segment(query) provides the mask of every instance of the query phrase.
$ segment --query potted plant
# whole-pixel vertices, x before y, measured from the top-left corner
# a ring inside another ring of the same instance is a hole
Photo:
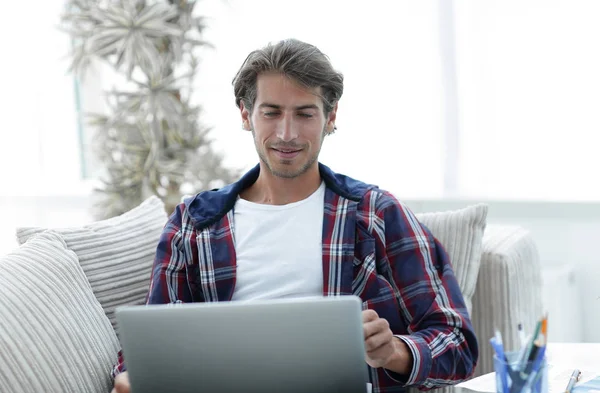
[[[196,0],[69,0],[61,21],[61,26],[72,38],[73,46],[71,70],[79,77],[86,78],[91,64],[98,60],[107,64],[124,79],[122,83],[106,92],[107,112],[89,115],[89,123],[94,131],[95,153],[102,164],[101,186],[96,190],[100,196],[95,215],[101,218],[115,216],[131,209],[152,194],[160,196],[170,214],[180,201],[182,195],[218,187],[235,179],[240,172],[224,167],[221,155],[213,150],[208,134],[211,129],[201,124],[201,108],[192,103],[193,83],[199,64],[197,50],[208,45],[201,37],[206,24],[203,18],[195,15]]]

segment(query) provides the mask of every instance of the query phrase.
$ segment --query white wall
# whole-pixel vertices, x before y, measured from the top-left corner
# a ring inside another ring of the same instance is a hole
[[[556,277],[564,276],[565,283],[574,282],[577,302],[571,301],[554,285],[544,288],[546,306],[550,314],[550,333],[556,332],[555,336],[549,338],[554,341],[573,341],[600,342],[600,264],[594,248],[600,243],[600,204],[542,203],[504,202],[491,201],[488,217],[489,224],[517,224],[529,229],[536,242],[547,277],[555,277],[550,283],[557,283]],[[15,247],[14,230],[16,226],[38,225],[43,226],[66,226],[79,225],[92,221],[88,210],[89,198],[84,195],[69,197],[54,196],[48,197],[0,197],[0,215],[3,219],[0,225],[0,256]],[[406,203],[416,212],[449,210],[463,207],[476,201],[407,200]],[[569,269],[575,274],[569,278]]]
[[[81,174],[74,79],[68,72],[69,64],[67,56],[70,50],[70,38],[57,28],[58,17],[64,6],[63,1],[52,0],[28,2],[3,2],[2,22],[0,26],[0,45],[3,49],[0,71],[2,77],[2,93],[0,97],[0,112],[2,119],[2,131],[0,135],[0,195],[15,195],[63,192],[79,182]]]
[[[51,227],[64,227],[81,225],[93,221],[88,208],[90,198],[84,195],[74,196],[10,196],[0,196],[0,255],[6,254],[17,246],[15,231],[16,227],[32,226]]]

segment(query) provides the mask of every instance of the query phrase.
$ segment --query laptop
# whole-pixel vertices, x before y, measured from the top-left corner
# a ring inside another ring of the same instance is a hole
[[[330,297],[243,302],[242,301],[167,305],[126,306],[116,309],[118,330],[133,393],[169,392],[176,393],[230,393],[234,392],[261,393],[317,393],[324,392],[365,393],[368,389],[368,369],[366,364],[361,311],[363,302],[356,296]]]

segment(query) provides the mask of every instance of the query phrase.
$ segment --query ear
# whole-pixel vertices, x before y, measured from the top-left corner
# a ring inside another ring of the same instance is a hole
[[[333,133],[335,129],[335,122],[337,114],[338,105],[337,101],[329,114],[328,115],[326,127],[328,133]]]
[[[240,101],[240,109],[242,120],[242,128],[247,131],[251,131],[251,125],[250,127],[251,122],[250,118],[251,114],[249,110],[244,105],[243,101]]]

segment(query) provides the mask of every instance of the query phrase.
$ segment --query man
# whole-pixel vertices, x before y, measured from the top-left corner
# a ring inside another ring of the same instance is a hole
[[[243,129],[252,132],[260,163],[237,182],[222,189],[200,193],[179,206],[169,219],[159,243],[147,303],[205,302],[311,296],[318,295],[330,296],[354,294],[361,297],[364,303],[363,319],[366,355],[374,392],[401,391],[404,386],[416,386],[425,389],[458,382],[472,375],[478,356],[478,348],[466,307],[446,253],[438,242],[392,194],[378,188],[335,173],[317,161],[324,137],[334,132],[339,100],[343,91],[343,76],[334,70],[326,56],[313,46],[296,40],[286,40],[253,52],[247,58],[233,81],[236,103],[240,110]],[[122,360],[116,367],[115,392],[128,392],[128,381]],[[372,160],[375,153],[356,153],[362,160]]]

